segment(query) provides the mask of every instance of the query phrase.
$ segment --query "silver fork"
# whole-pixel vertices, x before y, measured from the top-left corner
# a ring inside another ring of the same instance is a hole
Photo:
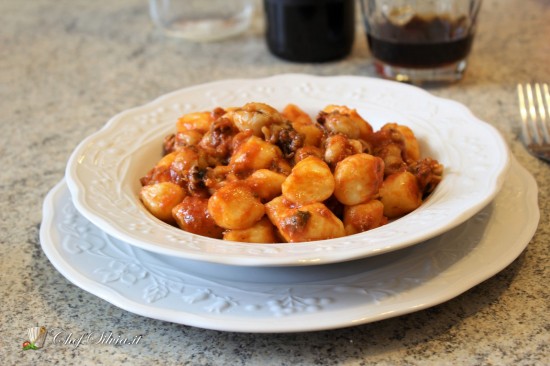
[[[520,112],[522,120],[522,139],[525,146],[531,154],[550,163],[550,134],[549,130],[550,112],[550,96],[548,84],[544,83],[543,84],[535,83],[533,88],[529,83],[524,86],[520,84],[517,85]]]

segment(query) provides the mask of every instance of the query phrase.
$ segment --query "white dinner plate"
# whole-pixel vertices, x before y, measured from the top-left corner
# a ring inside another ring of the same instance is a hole
[[[281,75],[263,79],[227,80],[186,88],[164,96],[146,105],[126,111],[112,118],[104,128],[84,140],[75,150],[68,162],[66,180],[78,211],[98,227],[113,236],[137,247],[162,254],[222,264],[261,266],[318,265],[367,257],[403,248],[438,235],[464,222],[490,202],[499,190],[509,162],[509,152],[500,134],[490,125],[474,117],[466,107],[456,102],[436,97],[417,87],[384,80],[361,77],[321,77],[305,75]],[[420,143],[423,155],[437,158],[445,167],[443,180],[422,206],[413,212],[382,227],[356,235],[335,239],[293,244],[259,244],[228,242],[194,235],[159,221],[148,212],[139,201],[140,180],[161,158],[163,137],[175,131],[176,118],[187,112],[211,110],[217,107],[240,106],[251,101],[266,102],[281,110],[288,103],[297,104],[313,117],[328,104],[339,104],[354,108],[378,130],[385,122],[397,122],[411,127]]]
[[[40,234],[43,251],[61,274],[81,288],[125,310],[148,317],[198,327],[228,331],[253,332],[299,332],[353,326],[420,310],[449,300],[492,276],[510,264],[524,249],[534,234],[539,220],[536,182],[526,170],[513,160],[512,168],[495,200],[463,224],[437,237],[404,249],[355,261],[315,266],[269,267],[244,267],[200,262],[149,252],[115,239],[98,229],[75,209],[65,183],[61,181],[46,197]]]

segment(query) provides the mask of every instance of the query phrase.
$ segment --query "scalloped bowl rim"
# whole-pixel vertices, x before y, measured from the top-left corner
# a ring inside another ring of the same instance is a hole
[[[368,257],[407,247],[434,237],[463,223],[488,204],[500,190],[510,163],[509,150],[499,132],[489,124],[476,118],[467,107],[457,102],[435,96],[418,87],[380,79],[352,76],[335,76],[329,77],[298,74],[285,74],[259,79],[229,79],[189,87],[166,94],[144,105],[126,110],[112,117],[103,128],[84,139],[70,156],[65,175],[74,205],[81,214],[106,233],[137,247],[162,254],[215,263],[245,266],[285,266],[326,264]],[[410,126],[417,136],[425,155],[433,156],[445,166],[444,178],[439,186],[417,210],[380,228],[341,238],[291,244],[258,244],[229,242],[191,234],[157,220],[142,206],[137,195],[139,180],[160,158],[162,137],[174,130],[176,116],[194,111],[241,105],[251,100],[260,100],[280,108],[289,103],[296,104],[312,114],[329,104],[344,104],[356,109],[376,128],[393,118],[399,123]],[[399,107],[393,106],[397,99]],[[446,142],[445,137],[454,139]]]

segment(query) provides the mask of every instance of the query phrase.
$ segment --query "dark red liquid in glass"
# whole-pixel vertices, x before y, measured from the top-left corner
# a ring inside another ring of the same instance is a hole
[[[416,15],[405,24],[400,26],[387,22],[375,26],[376,32],[368,32],[367,37],[371,53],[379,60],[391,65],[403,67],[421,68],[440,67],[466,58],[472,46],[473,36],[464,25],[465,19],[459,18],[453,21],[444,16],[430,17],[421,17]]]

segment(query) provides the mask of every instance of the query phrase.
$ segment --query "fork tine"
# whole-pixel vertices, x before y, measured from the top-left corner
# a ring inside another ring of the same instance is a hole
[[[521,133],[523,141],[526,146],[530,145],[532,141],[530,133],[528,127],[528,113],[526,105],[525,97],[522,84],[517,84],[517,92],[519,101],[520,113],[522,121],[521,128]]]
[[[527,96],[528,110],[530,118],[530,127],[528,123],[529,132],[532,132],[532,136],[535,144],[539,145],[542,143],[542,139],[539,126],[537,113],[536,102],[535,98],[531,84],[526,84],[526,92]],[[537,87],[534,88],[537,89]]]
[[[550,99],[550,94],[548,90],[548,86],[545,82],[542,86],[537,83],[535,86],[535,93],[537,98],[538,106],[538,111],[541,118],[540,121],[542,122],[537,125],[539,127],[542,137],[543,143],[550,144],[550,134],[548,130],[548,122],[550,111],[549,101]]]
[[[524,85],[518,83],[517,89],[521,119],[522,119],[521,130],[522,139],[524,144],[530,153],[547,162],[550,162],[550,95],[549,88],[547,83],[536,83],[532,86],[528,83]]]

